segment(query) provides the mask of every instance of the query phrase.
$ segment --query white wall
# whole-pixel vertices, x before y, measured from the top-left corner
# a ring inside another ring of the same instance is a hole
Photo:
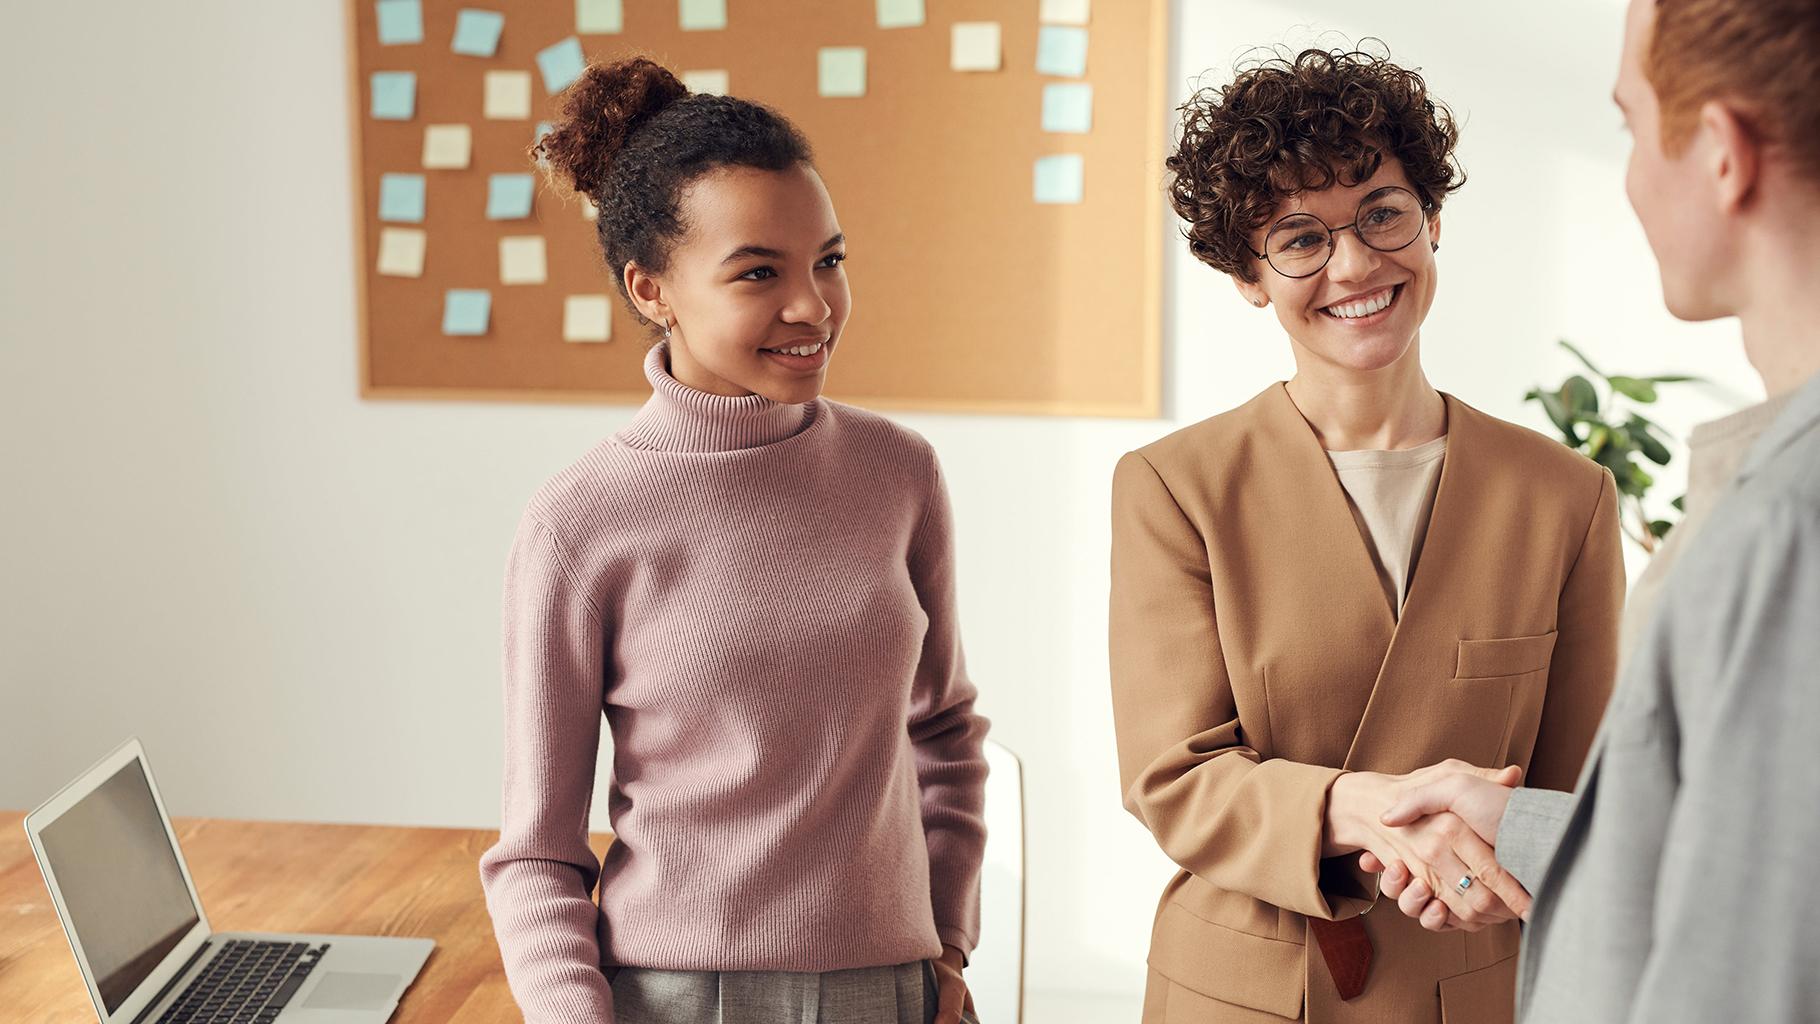
[[[144,737],[176,814],[494,827],[500,749],[497,612],[501,560],[522,502],[541,479],[630,416],[621,408],[358,402],[356,396],[342,7],[191,0],[181,20],[146,5],[112,5],[100,28],[87,5],[23,4],[1,40],[0,508],[0,807],[27,808],[130,732]],[[1433,382],[1491,412],[1542,427],[1520,394],[1571,369],[1552,340],[1568,336],[1628,373],[1701,370],[1722,383],[1666,405],[1663,420],[1682,427],[1759,395],[1729,325],[1682,326],[1661,312],[1654,267],[1621,193],[1626,142],[1608,99],[1622,13],[1617,0],[1543,0],[1522,6],[1185,0],[1172,15],[1170,71],[1178,103],[1195,73],[1220,70],[1251,44],[1381,36],[1462,115],[1469,186],[1446,207],[1440,295],[1423,336]],[[1102,1020],[1134,1016],[1151,911],[1169,866],[1119,805],[1104,654],[1108,476],[1119,453],[1241,401],[1292,370],[1275,319],[1240,303],[1229,284],[1192,260],[1172,232],[1166,286],[1168,420],[1131,422],[903,415],[941,450],[957,510],[965,643],[998,739],[1024,754],[1029,782],[1030,984],[1059,1008],[1065,991],[1101,994]]]

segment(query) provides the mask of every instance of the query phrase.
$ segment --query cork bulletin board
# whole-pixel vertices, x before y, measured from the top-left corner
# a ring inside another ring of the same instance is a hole
[[[550,191],[526,154],[577,63],[645,54],[667,65],[693,87],[765,102],[791,118],[809,138],[848,242],[853,311],[827,378],[830,397],[874,408],[986,413],[1148,417],[1159,414],[1163,153],[1168,115],[1164,86],[1164,0],[375,0],[348,0],[361,391],[368,398],[642,403],[649,391],[640,369],[649,334],[624,305],[599,250],[588,203]]]

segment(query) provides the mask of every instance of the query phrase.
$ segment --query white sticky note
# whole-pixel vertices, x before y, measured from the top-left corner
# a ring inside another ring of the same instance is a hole
[[[377,271],[384,276],[422,277],[426,247],[426,232],[419,229],[386,227],[382,229],[380,241]]]
[[[926,16],[924,0],[876,0],[877,23],[879,28],[919,27],[925,24]]]
[[[1042,109],[1042,126],[1044,131],[1052,132],[1085,134],[1091,131],[1092,86],[1085,83],[1057,83],[1044,86]]]
[[[471,156],[472,140],[470,127],[465,124],[426,125],[423,152],[423,167],[430,169],[458,169],[468,167]]]
[[[536,284],[545,282],[547,274],[545,242],[543,236],[508,236],[500,239],[499,249],[501,283],[506,284]]]
[[[1090,16],[1090,0],[1041,0],[1039,19],[1042,23],[1083,26],[1089,25]]]
[[[489,119],[528,119],[531,112],[532,79],[529,71],[487,71],[484,80],[484,116]]]
[[[1075,154],[1042,157],[1035,160],[1034,177],[1034,195],[1036,203],[1049,204],[1078,204],[1083,200],[1084,162],[1082,156]]]
[[[823,47],[818,52],[818,92],[822,97],[863,97],[866,93],[866,49],[859,47]]]
[[[711,95],[727,95],[730,88],[730,80],[729,71],[722,69],[684,70],[681,75],[682,84],[692,93]]]
[[[1002,65],[1001,34],[999,22],[956,22],[952,27],[951,50],[951,69],[957,71],[998,71]]]
[[[623,31],[623,0],[576,0],[576,31],[580,33],[602,33],[615,34]]]
[[[679,23],[682,30],[718,30],[727,28],[726,0],[679,0]]]
[[[573,295],[565,297],[563,329],[563,340],[570,342],[603,342],[611,340],[611,306],[609,296],[603,295]]]
[[[1080,77],[1086,73],[1087,65],[1088,31],[1083,28],[1044,26],[1039,29],[1036,68],[1041,74],[1070,77]]]

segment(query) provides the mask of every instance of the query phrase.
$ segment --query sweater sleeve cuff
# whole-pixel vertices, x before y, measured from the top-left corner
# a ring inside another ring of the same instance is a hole
[[[957,927],[941,925],[937,925],[937,931],[940,942],[945,946],[951,946],[960,950],[963,956],[963,966],[970,960],[976,944],[975,940],[963,930]]]
[[[1564,833],[1573,806],[1574,794],[1550,790],[1524,787],[1516,789],[1510,796],[1500,823],[1495,852],[1498,861],[1533,896]]]

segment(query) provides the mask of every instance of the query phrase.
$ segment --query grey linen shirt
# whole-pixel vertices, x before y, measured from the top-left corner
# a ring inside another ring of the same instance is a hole
[[[1681,546],[1630,652],[1574,794],[1522,789],[1512,794],[1498,834],[1498,858],[1537,898],[1524,935],[1517,996],[1520,1019],[1530,1024],[1820,1021],[1820,909],[1815,905],[1816,853],[1820,851],[1820,375],[1800,387],[1749,449],[1735,477]]]

